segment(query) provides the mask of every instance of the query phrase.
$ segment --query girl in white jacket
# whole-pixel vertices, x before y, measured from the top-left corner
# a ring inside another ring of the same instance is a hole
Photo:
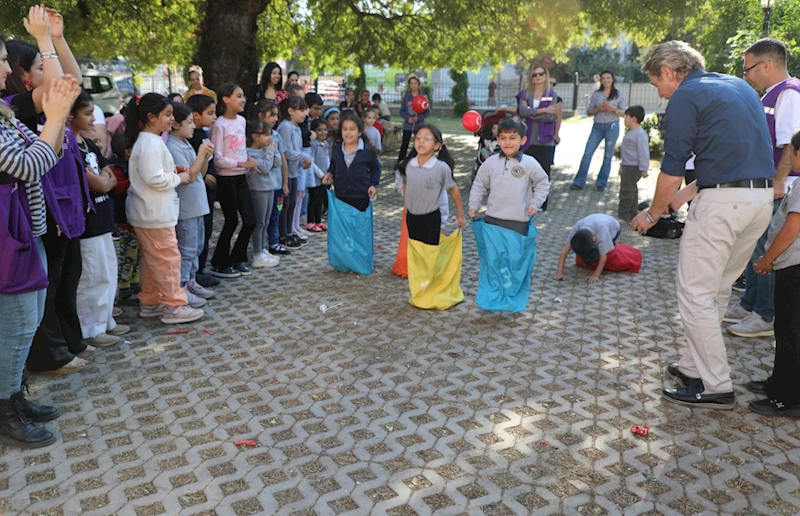
[[[126,134],[133,147],[129,163],[130,186],[126,202],[126,212],[128,221],[133,227],[140,245],[141,259],[140,279],[142,290],[138,295],[141,317],[161,317],[162,323],[171,324],[190,322],[201,318],[204,314],[203,309],[194,309],[188,306],[186,291],[181,288],[181,258],[178,247],[175,228],[178,220],[179,202],[176,187],[181,184],[188,184],[190,177],[188,170],[177,170],[172,157],[161,137],[162,133],[172,129],[174,120],[172,107],[164,96],[149,92],[138,101],[131,101],[126,110]]]

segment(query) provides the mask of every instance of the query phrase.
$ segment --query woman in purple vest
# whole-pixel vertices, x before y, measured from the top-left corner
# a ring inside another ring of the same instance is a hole
[[[42,179],[42,187],[46,201],[48,230],[42,238],[47,254],[49,285],[46,298],[44,318],[35,338],[28,359],[28,370],[36,372],[71,372],[86,366],[89,362],[76,356],[80,352],[93,350],[81,342],[82,334],[76,308],[76,292],[81,273],[80,237],[85,229],[85,211],[91,204],[80,152],[73,134],[67,129],[62,143],[63,155],[56,166]],[[11,72],[3,89],[3,96],[13,109],[18,119],[33,132],[43,120],[43,97],[48,91],[52,80],[68,72],[81,84],[80,69],[63,37],[63,19],[56,11],[36,6],[30,9],[26,28],[37,44],[33,45],[21,40],[9,41],[7,45],[8,56]]]
[[[71,107],[81,89],[75,79],[60,79],[43,98],[43,108],[48,118],[39,137],[16,119],[9,105],[0,99],[0,210],[7,223],[0,238],[0,321],[0,435],[30,447],[48,446],[56,440],[53,434],[32,424],[56,419],[60,414],[57,408],[37,405],[25,399],[21,386],[24,365],[35,333],[43,315],[47,278],[45,270],[46,259],[42,238],[47,230],[44,195],[41,180],[57,162],[62,146],[65,123]],[[0,89],[5,88],[6,78],[10,73],[4,41],[0,37]]]
[[[517,107],[502,107],[497,111],[507,111],[518,115],[523,118],[527,127],[526,136],[527,140],[522,147],[524,153],[533,157],[538,161],[549,178],[553,161],[556,144],[560,141],[558,133],[561,125],[562,107],[555,92],[550,86],[550,78],[548,70],[541,66],[535,66],[526,80],[526,88],[517,94]],[[542,206],[542,212],[547,209],[547,199]]]

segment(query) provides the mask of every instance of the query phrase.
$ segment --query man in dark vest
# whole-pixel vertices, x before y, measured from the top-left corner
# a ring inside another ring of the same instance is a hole
[[[775,200],[773,212],[777,209],[790,184],[800,173],[792,171],[789,157],[791,152],[790,141],[794,133],[800,130],[800,80],[789,76],[786,66],[787,58],[786,46],[777,39],[768,38],[760,40],[747,49],[744,55],[744,77],[758,92],[764,92],[762,99],[773,151],[773,160],[776,167],[776,176],[774,180],[774,192]],[[735,323],[728,327],[728,332],[741,337],[766,337],[774,335],[774,274],[760,275],[753,270],[752,263],[765,254],[766,231],[758,242],[746,272],[746,290],[738,305],[728,309],[723,321]],[[748,387],[758,394],[766,394],[765,382],[752,382]]]

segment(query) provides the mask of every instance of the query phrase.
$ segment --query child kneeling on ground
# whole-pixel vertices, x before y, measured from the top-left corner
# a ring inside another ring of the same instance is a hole
[[[563,268],[570,251],[574,251],[587,264],[597,261],[598,263],[594,273],[587,277],[587,282],[592,283],[598,282],[607,262],[608,254],[613,251],[616,242],[620,235],[621,229],[619,221],[611,216],[603,214],[592,214],[576,222],[568,235],[566,243],[560,255],[554,280],[564,280]]]

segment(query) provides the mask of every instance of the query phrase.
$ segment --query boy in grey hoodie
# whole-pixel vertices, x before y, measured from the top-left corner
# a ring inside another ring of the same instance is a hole
[[[542,167],[533,157],[523,154],[521,148],[526,141],[526,126],[514,118],[506,118],[499,123],[497,139],[501,152],[488,158],[479,168],[471,189],[469,200],[469,216],[475,218],[485,195],[488,191],[487,207],[484,218],[486,223],[501,226],[521,234],[527,236],[530,219],[538,212],[547,198],[550,186],[548,178]]]

